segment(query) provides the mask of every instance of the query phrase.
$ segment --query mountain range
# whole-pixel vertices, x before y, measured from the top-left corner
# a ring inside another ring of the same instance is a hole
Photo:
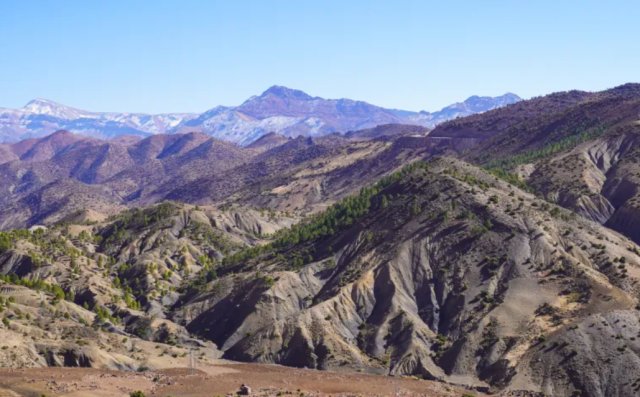
[[[418,125],[393,123],[319,136],[265,133],[244,146],[189,129],[144,137],[125,135],[106,140],[61,131],[42,137],[0,144],[0,230],[0,306],[0,337],[8,347],[0,350],[0,366],[21,367],[81,366],[142,372],[187,364],[186,355],[195,347],[199,369],[220,357],[238,362],[276,364],[325,370],[335,377],[360,372],[418,379],[441,382],[439,392],[425,394],[409,391],[397,395],[535,397],[628,397],[640,391],[640,228],[640,84],[627,84],[598,92],[573,91],[559,92],[439,123],[433,129]],[[311,111],[306,107],[318,100],[301,93],[276,90],[242,104],[257,118],[286,117]],[[22,383],[7,388],[39,395],[38,384],[21,372]],[[293,394],[290,390],[264,389],[268,396]],[[316,393],[302,386],[295,395]],[[0,393],[5,384],[0,370]]]
[[[239,106],[233,107],[219,106],[201,114],[183,113],[153,115],[133,113],[112,113],[90,112],[69,107],[44,99],[33,100],[21,109],[0,109],[0,142],[7,141],[11,142],[27,138],[41,137],[63,129],[79,135],[108,139],[124,135],[135,135],[143,137],[164,133],[201,132],[213,137],[247,146],[265,133],[276,132],[286,137],[307,136],[318,136],[373,127],[384,124],[413,124],[431,128],[446,120],[483,112],[519,101],[519,96],[509,93],[495,98],[473,96],[461,103],[456,103],[436,112],[415,112],[382,108],[365,102],[346,99],[334,100],[311,96],[301,91],[279,86],[273,86],[258,96],[253,96]]]

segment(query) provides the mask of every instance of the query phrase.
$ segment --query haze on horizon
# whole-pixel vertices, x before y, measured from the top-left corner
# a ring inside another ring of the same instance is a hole
[[[359,0],[348,2],[330,1],[318,3],[286,1],[264,2],[183,1],[91,2],[72,1],[53,3],[42,1],[3,4],[0,20],[0,34],[5,37],[0,65],[0,108],[20,108],[34,98],[45,98],[80,109],[99,111],[161,113],[174,112],[201,112],[219,105],[236,105],[274,85],[282,85],[325,98],[350,98],[389,108],[433,111],[473,95],[498,96],[510,91],[524,98],[570,89],[595,91],[638,80],[639,53],[628,44],[640,35],[640,27],[636,22],[640,4],[630,1],[611,1],[606,4],[594,1],[538,2],[531,4],[497,1],[489,4],[463,1],[441,3],[416,1],[384,2]]]

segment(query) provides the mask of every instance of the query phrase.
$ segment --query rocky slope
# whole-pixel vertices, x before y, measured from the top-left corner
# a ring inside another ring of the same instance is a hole
[[[507,172],[517,174],[537,192],[551,201],[573,210],[580,214],[621,232],[639,242],[640,236],[633,226],[639,215],[635,205],[638,201],[638,138],[640,123],[637,110],[640,105],[640,84],[627,84],[609,90],[593,93],[574,91],[554,94],[522,102],[489,112],[446,123],[435,129],[429,136],[449,139],[453,142],[474,136],[478,143],[464,151],[456,150],[463,158],[503,174]]]
[[[419,165],[362,193],[359,199],[347,200],[281,238],[269,246],[227,258],[217,272],[219,278],[183,297],[184,321],[190,331],[215,342],[230,359],[319,368],[363,368],[374,373],[410,374],[480,387],[533,390],[564,397],[580,389],[588,396],[624,396],[634,388],[635,374],[620,369],[638,360],[635,334],[639,333],[636,308],[638,248],[625,238],[601,226],[562,210],[464,163],[443,159],[426,166]],[[612,373],[617,379],[605,382]]]
[[[572,92],[554,94],[446,123],[431,132],[419,126],[389,125],[338,135],[290,138],[271,133],[245,148],[198,133],[153,136],[142,140],[105,141],[63,133],[0,147],[12,159],[0,165],[3,226],[45,224],[49,227],[0,233],[0,288],[4,323],[0,332],[11,344],[0,358],[27,366],[82,365],[134,369],[144,366],[163,368],[165,356],[178,359],[191,347],[200,349],[204,357],[312,368],[418,377],[511,396],[629,396],[640,388],[635,370],[640,360],[639,249],[636,223],[639,168],[637,108],[640,104],[640,86],[631,84],[598,93]],[[268,95],[274,109],[284,106],[280,91]],[[286,94],[286,101],[311,100],[296,92]]]
[[[128,370],[167,367],[170,363],[158,357],[185,357],[190,348],[197,348],[200,360],[218,358],[220,354],[214,345],[195,339],[180,325],[170,320],[184,280],[206,277],[208,271],[224,256],[247,245],[254,245],[283,227],[291,226],[297,220],[274,212],[266,213],[248,209],[220,211],[212,208],[187,207],[166,203],[142,211],[133,210],[110,219],[92,218],[90,213],[83,213],[50,229],[40,228],[0,233],[0,316],[4,319],[0,333],[4,347],[0,354],[0,365],[14,367],[53,366],[88,367]]]
[[[619,234],[539,198],[466,163],[446,157],[415,163],[343,198],[334,205],[301,221],[284,212],[252,209],[234,204],[201,207],[167,202],[143,210],[135,209],[107,219],[90,212],[79,213],[52,228],[0,233],[0,267],[4,326],[0,330],[12,347],[5,350],[3,360],[19,360],[25,366],[88,366],[125,369],[167,366],[160,358],[187,354],[189,346],[199,349],[203,360],[222,356],[227,359],[312,368],[416,376],[484,390],[528,390],[566,397],[578,390],[589,396],[626,396],[636,387],[634,372],[629,370],[638,360],[637,282],[640,248]]]

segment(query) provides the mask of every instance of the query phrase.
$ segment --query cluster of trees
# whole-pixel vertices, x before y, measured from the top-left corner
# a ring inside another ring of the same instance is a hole
[[[458,170],[447,168],[443,170],[443,174],[449,175],[472,186],[477,186],[481,189],[486,191],[490,187],[486,183],[481,180],[463,172],[458,172]]]
[[[489,173],[525,191],[534,193],[534,189],[530,186],[523,180],[517,175],[509,172],[501,168],[494,168],[490,169],[486,169]]]
[[[93,235],[84,230],[82,230],[76,238],[82,242],[92,242],[96,244],[101,244],[103,240],[103,237],[99,235]]]
[[[276,234],[276,240],[269,244],[246,249],[224,258],[222,265],[226,266],[239,264],[266,253],[273,253],[285,250],[299,243],[333,235],[339,231],[349,227],[358,219],[367,214],[372,206],[372,199],[383,190],[406,175],[420,169],[428,170],[428,164],[424,162],[415,162],[382,179],[374,185],[362,188],[358,195],[348,197],[333,205],[323,212],[312,217],[306,221],[295,225],[288,229],[283,229]],[[375,202],[384,207],[388,206],[388,200],[385,195]],[[301,263],[296,263],[294,267],[299,267]]]
[[[490,161],[484,164],[484,168],[489,170],[498,169],[504,170],[509,169],[521,164],[533,163],[537,161],[555,154],[572,148],[583,142],[594,139],[606,133],[608,129],[608,124],[603,124],[596,127],[588,129],[582,125],[574,128],[570,135],[548,144],[543,148],[536,151],[532,151],[496,160]]]
[[[10,250],[12,246],[12,242],[10,237],[8,233],[4,232],[0,232],[0,251]]]
[[[117,269],[117,274],[114,278],[113,284],[115,288],[120,289],[124,291],[124,300],[126,305],[130,308],[137,310],[141,309],[142,305],[136,298],[133,290],[130,285],[131,278],[127,277],[127,274],[131,274],[133,267],[134,266],[123,262]],[[140,281],[136,278],[134,283],[139,289],[140,285]],[[124,284],[121,280],[125,280]]]
[[[132,209],[117,217],[111,217],[108,219],[115,222],[109,228],[102,233],[102,236],[96,238],[98,243],[102,242],[102,237],[107,236],[104,243],[108,246],[113,245],[122,241],[127,237],[127,230],[146,227],[151,224],[155,224],[155,229],[164,220],[177,214],[177,206],[170,202],[165,202],[143,210],[139,208]]]
[[[6,283],[10,284],[23,286],[33,290],[44,291],[53,294],[56,301],[64,300],[66,298],[70,298],[67,300],[73,300],[74,297],[72,292],[70,292],[67,295],[60,286],[47,283],[39,279],[29,280],[18,276],[14,273],[7,275],[0,275],[0,280]]]
[[[157,223],[171,216],[176,215],[177,207],[173,202],[164,202],[146,209],[134,208],[114,218],[110,218],[110,220],[115,220],[119,218],[119,223],[122,228],[127,229],[131,227],[146,226],[151,223]]]
[[[505,181],[525,191],[533,192],[535,190],[531,187],[517,175],[509,172],[504,169],[499,167],[489,168],[485,166],[485,170],[492,175]],[[452,176],[471,185],[476,185],[486,191],[488,188],[487,184],[476,178],[468,174],[460,173],[456,170],[445,169],[443,172]]]
[[[141,302],[137,301],[133,294],[131,287],[127,286],[125,287],[124,296],[124,300],[127,306],[128,307],[135,310],[141,310]]]
[[[16,230],[6,231],[0,232],[0,251],[4,251],[12,248],[15,241],[22,239],[31,239],[35,237],[40,238],[44,232],[43,230],[39,229],[32,233],[31,231],[22,229],[14,229]]]
[[[191,240],[201,243],[206,243],[210,246],[222,252],[223,254],[228,255],[233,250],[239,248],[239,245],[234,243],[223,235],[222,233],[202,223],[191,220],[188,232]],[[185,232],[181,230],[181,235],[178,237],[184,237]]]
[[[121,318],[117,315],[113,316],[106,308],[97,305],[92,309],[96,314],[96,320],[98,324],[101,324],[108,320],[113,324],[117,325],[121,324]]]
[[[199,272],[195,280],[191,284],[188,289],[200,290],[205,285],[212,281],[216,280],[218,277],[216,268],[210,267],[209,268],[205,268]]]

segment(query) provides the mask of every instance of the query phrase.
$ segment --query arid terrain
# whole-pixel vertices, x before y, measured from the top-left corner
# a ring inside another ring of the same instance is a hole
[[[42,394],[49,396],[115,397],[128,396],[130,392],[140,390],[147,395],[167,397],[172,396],[182,396],[203,397],[236,395],[244,383],[251,388],[252,396],[314,396],[318,397],[361,396],[399,396],[454,397],[465,395],[481,397],[485,394],[437,382],[426,381],[415,378],[391,378],[372,375],[321,371],[290,368],[273,365],[220,362],[203,364],[191,375],[188,368],[174,368],[142,373],[131,373],[84,368],[78,369],[61,368],[33,369],[0,369],[0,396],[38,396]]]
[[[124,137],[107,141],[60,131],[46,137],[1,145],[0,186],[0,341],[0,395],[125,396],[134,389],[161,396],[234,395],[245,382],[255,395],[457,396],[471,395],[624,397],[640,391],[640,253],[637,217],[640,85],[630,84],[597,93],[571,91],[540,97],[441,124],[432,131],[419,126],[395,124],[327,136],[290,138],[268,133],[245,148],[198,133],[158,135],[143,139]],[[188,375],[191,356],[197,363],[197,375]]]

